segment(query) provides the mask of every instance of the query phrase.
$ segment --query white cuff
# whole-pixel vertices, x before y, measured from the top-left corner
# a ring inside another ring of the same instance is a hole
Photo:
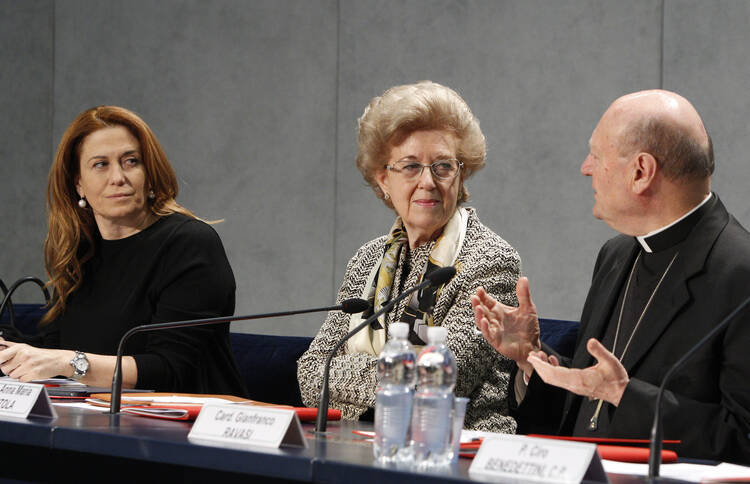
[[[519,368],[516,375],[514,383],[514,389],[516,402],[519,406],[525,396],[529,381],[529,380],[524,371]]]

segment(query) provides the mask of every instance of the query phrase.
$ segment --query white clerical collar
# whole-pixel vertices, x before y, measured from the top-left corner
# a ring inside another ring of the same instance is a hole
[[[709,192],[706,198],[699,204],[681,217],[667,225],[643,235],[635,237],[645,252],[650,253],[653,251],[647,240],[647,239],[661,233],[678,224],[705,205],[712,197],[712,192]]]

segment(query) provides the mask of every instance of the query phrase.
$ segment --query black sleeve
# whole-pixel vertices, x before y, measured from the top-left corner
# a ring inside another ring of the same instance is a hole
[[[685,377],[675,376],[665,390],[662,403],[663,433],[665,439],[678,437],[683,441],[677,450],[680,455],[709,458],[748,465],[750,461],[750,391],[747,386],[750,381],[750,369],[745,352],[750,344],[750,327],[747,323],[750,316],[750,311],[745,311],[728,329],[722,338],[716,338],[711,351],[702,352],[685,366],[702,364],[709,365],[709,357],[714,354],[721,361],[716,376],[719,391],[714,401],[701,401],[684,394],[680,382],[690,382]],[[650,434],[659,385],[636,378],[631,378],[614,415],[611,425],[613,434],[622,435],[632,434],[643,435]],[[693,386],[700,386],[702,382],[692,382]],[[689,375],[689,371],[683,371],[682,375]]]
[[[183,225],[171,235],[171,239],[155,278],[151,295],[155,309],[152,319],[154,323],[233,315],[234,309],[235,283],[233,274],[219,237],[211,227],[197,220],[191,220]],[[228,323],[187,329],[155,331],[148,333],[146,349],[143,353],[134,355],[138,370],[137,387],[163,390],[198,391],[206,389],[195,383],[202,375],[206,378],[231,378],[227,375],[210,375],[211,366],[217,360],[226,360],[228,351]]]
[[[514,363],[509,382],[508,401],[511,414],[516,420],[518,425],[517,434],[557,434],[561,423],[563,410],[568,392],[561,388],[544,383],[535,371],[532,375],[523,400],[518,404],[516,399],[514,382],[519,369]],[[542,350],[549,354],[555,355],[563,366],[570,366],[570,360],[560,355],[547,345],[542,342]]]
[[[567,397],[569,392],[561,388],[544,383],[535,371],[531,376],[523,401],[517,404],[514,385],[516,375],[519,370],[517,365],[514,365],[510,377],[508,396],[508,403],[511,414],[516,420],[518,425],[517,433],[522,434],[536,433],[541,434],[559,434]],[[542,350],[549,354],[554,354],[563,366],[572,367],[572,359],[563,357],[542,341]],[[587,311],[585,305],[583,312],[579,329],[576,339],[575,348],[580,346],[587,319]],[[592,277],[593,282],[606,254],[608,242],[598,253]]]
[[[44,326],[40,326],[40,341],[39,346],[46,348],[56,349],[60,347],[60,335],[59,322],[55,320]]]

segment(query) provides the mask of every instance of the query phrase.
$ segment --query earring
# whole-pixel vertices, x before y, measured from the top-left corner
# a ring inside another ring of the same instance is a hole
[[[83,197],[81,197],[78,202],[78,206],[83,209],[85,209],[87,206],[87,202],[85,198]]]
[[[390,197],[390,195],[386,192],[384,192],[384,200],[388,200]]]
[[[148,199],[152,200],[156,198],[155,192],[154,192],[152,188],[148,193]]]

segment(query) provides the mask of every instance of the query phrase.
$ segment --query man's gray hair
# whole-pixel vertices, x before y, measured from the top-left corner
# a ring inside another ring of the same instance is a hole
[[[714,155],[711,137],[707,134],[707,146],[704,146],[689,133],[675,124],[659,118],[648,117],[635,122],[624,131],[622,138],[622,151],[630,154],[636,151],[646,152],[655,157],[660,168],[668,179],[674,181],[682,179],[687,180],[696,180],[710,177],[714,171]]]

